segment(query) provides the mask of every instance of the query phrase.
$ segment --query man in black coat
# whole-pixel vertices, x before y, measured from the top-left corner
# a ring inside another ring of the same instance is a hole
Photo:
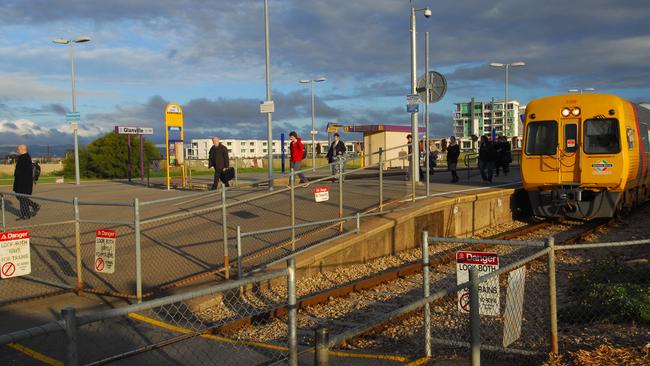
[[[20,194],[31,195],[33,188],[33,170],[31,157],[28,154],[26,145],[22,144],[17,147],[18,158],[16,160],[16,165],[14,175],[13,191]],[[41,206],[35,203],[27,197],[23,196],[18,196],[17,198],[20,204],[20,213],[19,220],[24,220],[36,215]],[[33,212],[29,209],[32,208]]]
[[[220,139],[217,137],[212,138],[213,144],[209,152],[209,168],[214,167],[215,171],[214,176],[214,180],[211,189],[216,190],[218,187],[220,179],[226,187],[230,187],[228,182],[223,176],[223,170],[229,167],[229,162],[228,149],[224,145],[220,143]]]
[[[343,141],[341,141],[338,133],[334,133],[334,139],[329,148],[326,156],[329,164],[335,163],[335,158],[342,156],[347,152],[346,147]],[[336,174],[336,167],[332,165],[331,167],[332,171],[332,174]]]

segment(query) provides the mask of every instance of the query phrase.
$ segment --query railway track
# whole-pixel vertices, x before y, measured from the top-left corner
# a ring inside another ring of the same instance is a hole
[[[380,314],[384,314],[421,298],[421,280],[422,263],[413,262],[383,272],[300,298],[297,303],[302,319],[299,333],[308,344],[315,328],[328,327],[333,334],[359,324],[368,324]],[[614,220],[580,223],[552,220],[531,223],[527,226],[489,237],[488,239],[503,240],[524,240],[537,236],[537,238],[548,237],[555,227],[569,226],[569,230],[561,230],[553,234],[556,238],[556,244],[578,243],[602,228],[612,224]],[[242,328],[272,323],[276,318],[286,315],[287,307],[281,306],[269,310],[264,313],[239,319],[225,324],[213,330],[219,334],[232,335]],[[454,262],[456,250],[482,250],[489,247],[486,245],[461,245],[439,255],[432,255],[430,262],[431,272],[435,272],[435,267],[448,265]],[[389,288],[398,288],[405,291],[393,292]],[[388,324],[378,324],[373,330],[386,326]],[[353,296],[354,299],[344,300]]]

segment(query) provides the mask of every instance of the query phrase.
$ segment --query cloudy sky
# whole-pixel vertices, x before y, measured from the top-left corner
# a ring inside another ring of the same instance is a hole
[[[93,41],[75,46],[75,55],[82,142],[86,142],[117,125],[149,126],[163,133],[163,108],[168,101],[180,102],[185,112],[186,137],[199,138],[217,134],[224,137],[266,138],[266,118],[259,113],[259,102],[265,98],[263,0],[224,1],[160,0],[0,0],[0,144],[14,144],[18,141],[41,144],[71,144],[71,133],[65,122],[65,113],[70,110],[70,68],[68,47],[52,43],[51,38],[88,35]],[[427,19],[418,14],[418,73],[422,73],[424,31],[430,32],[430,67],[445,74],[450,84],[445,98],[431,107],[432,129],[437,137],[451,133],[453,103],[474,97],[479,99],[503,98],[504,70],[487,67],[488,62],[526,61],[527,65],[510,73],[510,97],[525,103],[540,96],[564,93],[569,88],[592,87],[602,92],[615,93],[635,101],[650,101],[650,28],[647,23],[649,0],[573,0],[438,1],[416,0],[417,7],[432,6],[433,16]],[[295,129],[307,135],[311,121],[308,87],[297,83],[299,79],[326,76],[327,82],[316,84],[316,113],[319,130],[330,120],[348,124],[409,124],[409,117],[405,110],[405,95],[410,91],[409,20],[410,3],[406,0],[270,0],[270,24],[272,96],[275,102],[274,135]]]

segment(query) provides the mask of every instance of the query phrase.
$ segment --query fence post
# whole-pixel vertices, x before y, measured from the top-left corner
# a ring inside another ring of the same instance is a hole
[[[471,343],[471,366],[480,366],[480,348],[481,344],[480,327],[480,316],[479,289],[478,291],[479,281],[478,269],[474,268],[469,269],[470,285],[470,321]]]
[[[329,332],[327,328],[318,328],[315,332],[315,366],[329,366]]]
[[[136,271],[136,296],[138,303],[142,303],[142,260],[141,245],[140,220],[139,199],[134,197],[134,225],[135,249]]]
[[[288,274],[287,278],[288,298],[288,338],[289,360],[289,366],[298,366],[297,326],[297,319],[296,296],[296,287],[295,258],[288,258],[287,267]]]
[[[150,161],[151,160],[147,159],[147,186],[149,189],[150,185]]]
[[[338,163],[339,167],[339,178],[338,176],[339,182],[339,218],[343,218],[343,188],[344,190],[343,177],[344,179],[343,173],[344,163],[342,159],[339,159]],[[343,233],[343,223],[341,222],[339,226],[339,231]]]
[[[80,227],[80,215],[79,210],[78,197],[74,197],[73,202],[75,222],[75,251],[76,259],[77,281],[77,290],[80,291],[84,288],[82,269],[83,271],[82,262],[81,246]]]
[[[239,187],[238,180],[238,164],[239,160],[236,156],[235,158],[235,186],[238,187]]]
[[[238,224],[236,228],[237,240],[237,261],[238,275],[238,279],[241,279],[243,276],[242,264],[242,260],[241,235],[241,229],[239,225]]]
[[[423,296],[427,299],[430,295],[429,261],[428,238],[428,232],[424,229],[422,232],[422,263],[423,285]],[[424,306],[424,326],[425,348],[425,357],[431,357],[431,316],[430,303],[426,302]]]
[[[292,252],[294,252],[296,243],[295,226],[295,173],[293,168],[291,168],[290,177],[290,210],[291,232],[291,240]]]
[[[223,241],[224,263],[225,275],[225,279],[229,279],[230,275],[229,253],[228,248],[228,235],[227,220],[226,197],[226,186],[222,185],[221,197],[222,205],[222,221]]]
[[[356,233],[359,234],[360,232],[360,227],[361,221],[360,223],[361,217],[361,216],[359,212],[357,212],[356,215]]]
[[[379,211],[383,213],[383,177],[384,163],[383,150],[380,146],[379,151]]]
[[[75,312],[76,314],[75,308],[69,307],[61,309],[61,314],[65,330],[67,340],[66,345],[65,361],[64,366],[74,366],[78,365],[78,331],[76,317]]]
[[[1,200],[1,204],[2,222],[2,231],[5,232],[6,230],[5,208],[5,197],[4,195],[0,195]]]
[[[548,277],[549,291],[549,310],[551,338],[551,352],[555,354],[559,353],[557,322],[557,305],[556,282],[555,257],[555,245],[553,237],[549,237],[546,240],[547,247],[551,249],[548,254],[548,271],[549,279]]]

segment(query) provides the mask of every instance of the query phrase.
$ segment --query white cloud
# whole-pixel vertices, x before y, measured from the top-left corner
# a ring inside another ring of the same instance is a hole
[[[0,121],[0,133],[5,133],[19,135],[24,136],[28,135],[37,136],[48,136],[51,130],[44,128],[30,120],[26,119],[19,119],[11,121],[6,119]]]

